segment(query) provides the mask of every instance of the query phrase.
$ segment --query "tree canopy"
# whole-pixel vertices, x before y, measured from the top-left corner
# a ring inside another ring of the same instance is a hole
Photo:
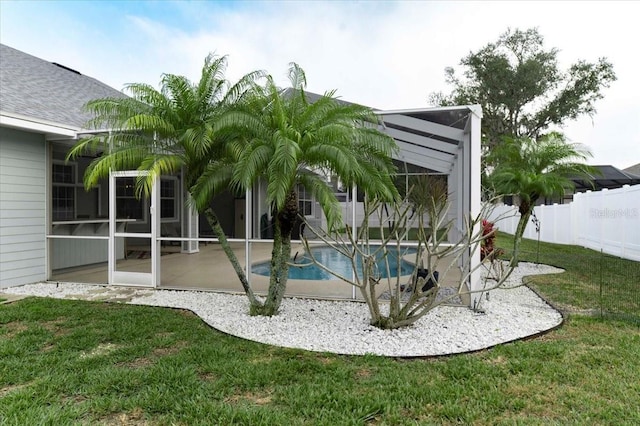
[[[291,89],[283,90],[277,87],[272,77],[260,71],[249,73],[232,86],[224,78],[227,58],[209,55],[205,60],[200,81],[193,83],[183,76],[163,74],[160,91],[146,84],[130,84],[126,88],[132,97],[98,99],[88,103],[85,108],[94,116],[89,127],[110,129],[80,141],[67,154],[70,159],[87,152],[102,153],[92,161],[83,179],[88,189],[112,171],[135,169],[147,172],[137,180],[137,195],[148,194],[155,177],[184,171],[185,183],[199,212],[204,213],[232,264],[250,300],[252,313],[271,315],[276,313],[285,291],[293,228],[299,217],[297,191],[301,185],[321,204],[330,228],[340,224],[340,205],[325,178],[329,175],[338,176],[346,185],[357,185],[371,196],[390,201],[399,196],[392,180],[395,170],[390,156],[397,148],[393,140],[377,130],[378,118],[370,108],[337,101],[332,90],[311,103],[305,91],[307,78],[299,66],[292,64],[289,73]],[[269,292],[264,304],[256,298],[211,206],[211,201],[215,195],[228,189],[239,191],[249,190],[259,181],[267,182],[266,200],[275,218],[275,227]]]
[[[249,189],[262,178],[267,183],[266,200],[275,211],[282,211],[298,184],[304,186],[320,204],[330,225],[340,221],[340,209],[333,190],[326,180],[327,176],[338,176],[345,185],[356,185],[371,195],[390,201],[398,196],[391,176],[396,172],[390,157],[397,147],[392,139],[377,130],[378,119],[370,108],[338,101],[333,90],[311,101],[305,91],[306,79],[304,71],[293,62],[288,72],[291,88],[282,91],[269,75],[265,86],[255,85],[248,97],[218,120],[214,127],[215,133],[228,135],[231,149],[227,157],[212,158],[193,189],[195,202],[202,204],[222,188],[230,186],[241,191]]]
[[[87,152],[103,152],[91,164],[84,177],[85,187],[90,188],[96,185],[99,180],[108,176],[110,170],[141,170],[150,173],[140,183],[138,190],[148,192],[151,184],[157,176],[179,172],[184,167],[186,174],[186,186],[190,187],[201,173],[208,158],[217,156],[224,147],[220,138],[213,134],[212,126],[220,115],[232,108],[245,96],[255,81],[265,74],[261,71],[254,71],[242,77],[237,83],[230,85],[224,77],[228,57],[210,54],[205,59],[199,82],[191,82],[185,76],[163,73],[159,91],[149,84],[133,83],[124,86],[129,97],[96,99],[87,103],[84,108],[94,116],[88,124],[88,128],[108,128],[109,134],[100,133],[80,140],[69,152],[68,158],[72,159]]]
[[[264,71],[255,71],[247,74],[234,84],[230,84],[224,77],[227,64],[227,56],[220,57],[210,54],[205,59],[199,81],[193,82],[181,75],[163,74],[159,90],[145,83],[133,83],[124,87],[130,97],[95,99],[84,106],[93,116],[87,127],[110,129],[106,135],[101,133],[81,140],[69,151],[68,158],[74,158],[87,152],[102,153],[91,162],[84,175],[84,183],[87,188],[94,186],[111,171],[136,169],[147,173],[137,180],[137,195],[148,194],[155,179],[161,176],[183,172],[186,190],[190,189],[211,159],[227,155],[227,140],[213,131],[214,126],[220,116],[232,109],[246,96],[257,80],[264,76]],[[210,205],[211,199],[199,206],[220,242],[250,300],[257,301],[245,275],[228,241],[216,215]]]
[[[543,37],[536,28],[522,31],[509,29],[494,42],[488,44],[477,52],[472,52],[461,60],[462,78],[451,66],[445,69],[447,83],[453,87],[450,94],[432,93],[430,97],[431,102],[438,105],[453,105],[480,104],[483,109],[482,132],[485,146],[491,147],[501,142],[504,136],[536,139],[554,126],[560,126],[583,115],[592,115],[596,112],[595,102],[603,97],[602,91],[617,79],[612,66],[604,57],[593,63],[581,59],[564,71],[559,68],[557,48],[545,49]]]
[[[514,240],[514,249],[512,261],[516,266],[518,259],[518,249],[524,232],[537,200],[541,197],[551,197],[564,195],[565,191],[574,187],[573,178],[591,179],[591,174],[597,173],[596,169],[583,163],[592,154],[581,145],[567,142],[561,133],[552,132],[535,140],[528,138],[507,138],[499,145],[492,149],[488,155],[489,162],[496,165],[488,177],[488,182],[498,195],[515,195],[515,201],[519,209],[520,217]]]
[[[206,205],[214,194],[228,187],[243,191],[253,188],[260,180],[266,183],[266,200],[274,216],[274,235],[269,290],[264,305],[251,304],[251,313],[273,315],[277,312],[286,287],[291,249],[292,231],[300,215],[298,201],[298,187],[304,187],[322,207],[330,229],[340,224],[341,215],[340,206],[332,188],[327,181],[327,176],[337,176],[347,185],[356,185],[370,196],[390,201],[397,199],[398,193],[393,183],[394,167],[390,156],[398,148],[392,138],[377,130],[378,118],[370,108],[338,101],[334,96],[335,91],[328,92],[311,102],[306,92],[306,77],[304,71],[293,62],[289,70],[290,89],[283,90],[277,86],[271,76],[267,76],[265,86],[254,84],[247,96],[232,109],[220,116],[213,126],[213,133],[226,136],[227,144],[226,156],[211,157],[191,191],[197,206]]]

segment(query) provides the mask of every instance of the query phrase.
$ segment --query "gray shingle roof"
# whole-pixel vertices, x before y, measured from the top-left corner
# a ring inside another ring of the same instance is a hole
[[[83,128],[91,116],[81,109],[86,102],[97,98],[114,97],[124,97],[123,93],[95,79],[66,68],[30,55],[0,43],[0,111],[17,114],[65,125]]]
[[[640,177],[640,163],[639,163],[637,164],[636,164],[627,168],[623,169],[623,171],[634,176],[636,176]]]
[[[622,187],[624,185],[635,185],[640,184],[640,177],[621,170],[611,165],[595,165],[594,167],[601,173],[597,175],[592,175],[593,183],[584,181],[582,178],[572,178],[576,186],[576,191],[593,190],[591,189],[599,190],[603,188],[613,189]]]

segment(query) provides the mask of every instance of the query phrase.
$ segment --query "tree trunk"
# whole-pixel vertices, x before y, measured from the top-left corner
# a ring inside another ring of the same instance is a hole
[[[520,246],[522,239],[523,235],[531,215],[532,207],[523,213],[522,212],[514,237],[514,242],[512,258],[510,264],[511,267],[517,267],[519,262],[519,254]]]
[[[270,264],[270,277],[268,293],[265,301],[262,306],[252,306],[251,315],[258,315],[271,316],[276,315],[278,311],[285,293],[288,277],[289,264],[291,252],[291,234],[283,235],[282,228],[278,220],[276,222],[273,246]]]
[[[208,207],[204,212],[207,219],[208,223],[217,237],[226,255],[233,267],[250,302],[251,307],[263,305],[256,299],[253,291],[241,266],[227,239],[216,215],[212,208]]]
[[[291,255],[291,236],[298,212],[298,201],[296,191],[291,191],[283,209],[276,213],[273,248],[270,266],[270,278],[268,294],[263,306],[259,307],[252,307],[251,314],[258,315],[273,316],[277,313],[285,293],[288,277],[289,263]]]

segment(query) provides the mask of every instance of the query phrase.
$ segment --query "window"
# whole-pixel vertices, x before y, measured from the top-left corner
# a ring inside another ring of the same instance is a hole
[[[76,184],[75,175],[75,164],[68,164],[54,163],[52,168],[53,174],[53,182],[60,184]]]
[[[75,219],[75,200],[76,178],[76,164],[52,163],[52,217],[53,221],[71,220]]]
[[[53,214],[53,221],[72,220],[75,218],[74,210],[75,194],[75,187],[63,186],[54,185],[52,194]]]
[[[134,219],[142,221],[147,221],[147,209],[148,201],[145,199],[138,199],[136,196],[136,178],[130,177],[126,178],[117,178],[116,183],[116,217],[119,219]],[[175,221],[179,219],[178,193],[177,187],[178,179],[173,178],[162,178],[160,182],[160,216],[163,221]]]
[[[131,177],[124,178],[116,178],[116,219],[134,219],[144,221],[146,221],[146,201],[143,199],[137,199],[135,190],[136,186],[135,178]]]
[[[303,216],[313,216],[313,199],[311,193],[305,189],[302,185],[298,185],[297,189],[298,193],[299,213]]]
[[[161,219],[178,220],[177,185],[177,179],[173,178],[162,178],[160,184],[160,203]]]

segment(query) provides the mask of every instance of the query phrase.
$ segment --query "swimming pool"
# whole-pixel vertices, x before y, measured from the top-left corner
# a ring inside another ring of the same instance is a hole
[[[348,277],[352,276],[351,260],[330,247],[319,247],[313,249],[313,253],[317,261],[341,275]],[[289,279],[313,280],[331,280],[337,278],[317,266],[314,264],[304,267],[300,267],[290,266],[288,276]],[[400,275],[409,275],[413,272],[414,264],[402,260],[398,261],[398,252],[394,249],[388,252],[391,276],[397,276],[400,268]],[[270,262],[268,261],[252,265],[252,272],[259,275],[270,276]],[[311,263],[311,259],[301,254],[296,256],[294,264],[306,264]],[[387,277],[386,269],[384,263],[379,260],[383,258],[380,252],[377,262],[380,268],[380,272],[383,278]],[[417,252],[412,248],[403,248],[401,252],[401,256]],[[357,267],[358,271],[362,271],[362,260],[359,256],[357,259]]]

